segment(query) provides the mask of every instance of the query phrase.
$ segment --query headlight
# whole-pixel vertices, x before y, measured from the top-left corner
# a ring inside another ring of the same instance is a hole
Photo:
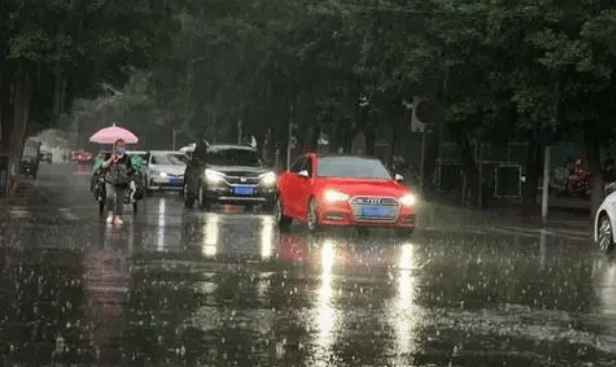
[[[224,174],[220,172],[208,169],[206,169],[205,172],[205,176],[206,180],[208,183],[215,184],[220,183],[224,181]]]
[[[267,186],[273,186],[276,182],[276,174],[273,172],[267,172],[269,173],[262,174],[260,177],[261,183]]]
[[[411,194],[407,194],[409,195],[406,195],[401,198],[400,199],[401,204],[407,206],[411,206],[415,204],[416,200],[415,196]]]
[[[326,190],[324,193],[324,200],[328,202],[336,202],[345,201],[349,200],[350,196],[347,194],[339,191],[331,190]]]
[[[168,174],[164,172],[159,172],[159,176],[163,178],[168,176]]]

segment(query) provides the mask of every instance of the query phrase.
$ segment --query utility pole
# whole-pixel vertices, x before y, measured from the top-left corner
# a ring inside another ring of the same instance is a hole
[[[290,111],[290,119],[288,131],[287,155],[286,159],[287,163],[286,166],[288,170],[290,168],[291,160],[292,139],[293,127],[293,104],[291,104]]]
[[[425,155],[426,130],[425,129],[420,133],[422,134],[421,139],[421,152],[420,159],[419,186],[420,192],[423,192],[424,180]]]
[[[172,130],[172,150],[175,151],[176,149],[176,130],[174,127]]]
[[[242,140],[242,121],[240,118],[238,121],[238,145],[241,144]]]
[[[549,186],[550,177],[549,179],[550,169],[550,147],[549,145],[545,147],[544,154],[544,162],[543,179],[542,202],[542,218],[544,221],[547,220],[548,208]]]

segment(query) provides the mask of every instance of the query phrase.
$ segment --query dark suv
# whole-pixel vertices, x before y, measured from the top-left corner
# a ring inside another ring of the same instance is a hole
[[[272,211],[275,197],[276,174],[273,170],[265,167],[263,162],[256,150],[249,146],[235,145],[211,145],[206,148],[203,144],[195,150],[185,172],[185,178],[183,194],[186,207],[192,207],[195,201],[201,209],[209,210],[214,203],[239,204],[245,205],[251,211],[255,204],[263,204],[266,211]]]

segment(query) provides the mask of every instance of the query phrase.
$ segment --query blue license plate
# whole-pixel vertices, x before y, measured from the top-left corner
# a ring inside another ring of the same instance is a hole
[[[234,189],[234,193],[235,195],[244,196],[248,196],[253,195],[253,188],[251,187],[235,187]]]
[[[362,207],[362,215],[366,217],[381,217],[388,216],[390,213],[389,209],[385,207],[379,206],[364,206],[366,207]]]
[[[181,179],[171,179],[170,182],[171,185],[181,185],[183,180]]]

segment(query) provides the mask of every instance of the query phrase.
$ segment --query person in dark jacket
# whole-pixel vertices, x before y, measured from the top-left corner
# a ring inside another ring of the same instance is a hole
[[[120,139],[114,143],[112,153],[108,154],[101,166],[104,171],[106,196],[107,200],[107,206],[109,210],[107,221],[108,224],[114,223],[119,224],[123,222],[121,218],[123,211],[123,201],[124,191],[127,187],[130,181],[131,170],[132,168],[128,157],[125,153],[125,142]]]

